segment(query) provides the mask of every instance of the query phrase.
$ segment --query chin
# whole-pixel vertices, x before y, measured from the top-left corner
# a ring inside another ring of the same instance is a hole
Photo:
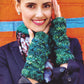
[[[33,30],[35,32],[40,32],[45,30],[45,28],[39,28],[41,27],[37,28],[34,29],[32,27],[31,30]]]
[[[32,30],[35,32],[41,32],[43,30]]]

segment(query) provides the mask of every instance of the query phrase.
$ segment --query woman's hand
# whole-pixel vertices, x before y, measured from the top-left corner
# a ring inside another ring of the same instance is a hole
[[[33,79],[28,78],[29,81],[33,84],[35,84],[39,82]]]
[[[28,29],[29,35],[30,38],[29,43],[31,43],[33,38],[34,38],[34,34],[32,30],[30,29]]]
[[[61,64],[60,67],[65,67],[67,70],[68,63],[64,63],[66,64]]]
[[[29,44],[30,42],[31,44],[33,37],[34,39],[34,34],[32,30],[30,29],[28,29],[29,34],[30,38]],[[50,24],[48,24],[43,32],[47,34],[49,30]]]
[[[55,17],[61,17],[61,14],[60,7],[57,2],[57,0],[52,0],[53,4],[54,14],[55,12]]]

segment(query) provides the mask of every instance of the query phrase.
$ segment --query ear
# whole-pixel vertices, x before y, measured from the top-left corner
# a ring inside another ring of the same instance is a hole
[[[15,6],[17,13],[20,12],[21,12],[21,3],[20,3],[16,1]]]

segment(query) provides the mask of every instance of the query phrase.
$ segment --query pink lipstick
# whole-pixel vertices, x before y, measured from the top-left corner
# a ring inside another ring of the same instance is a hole
[[[33,23],[39,26],[44,24],[45,23],[45,19],[41,19],[43,20],[33,20]]]

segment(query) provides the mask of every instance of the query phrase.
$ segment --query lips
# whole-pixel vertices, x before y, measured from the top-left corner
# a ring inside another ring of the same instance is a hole
[[[44,24],[46,20],[47,19],[44,19],[40,20],[32,20],[34,24],[38,25],[39,26]]]

